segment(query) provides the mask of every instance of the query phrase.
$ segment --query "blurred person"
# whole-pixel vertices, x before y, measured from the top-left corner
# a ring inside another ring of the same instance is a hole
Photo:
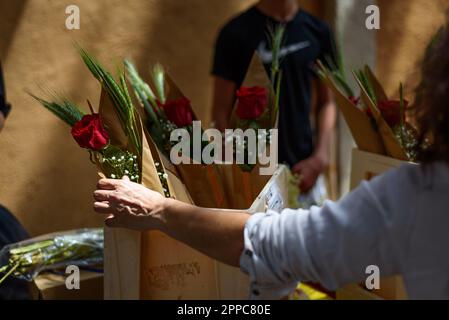
[[[30,237],[18,220],[4,207],[0,204],[0,253],[4,246],[14,243],[22,241]],[[10,277],[0,285],[0,300],[7,300],[30,299],[30,297],[28,282]],[[6,95],[2,70],[1,63],[0,64],[0,132],[3,127],[6,119],[10,111],[11,107],[6,101]],[[6,264],[8,257],[4,257],[3,261],[0,256],[0,266]],[[3,276],[1,273],[0,278]]]
[[[325,196],[324,180],[321,175],[329,163],[330,139],[336,116],[336,112],[331,93],[320,81],[316,81],[317,87],[317,105],[315,109],[315,141],[310,117],[311,111],[312,80],[316,79],[312,66],[317,59],[325,60],[334,56],[334,43],[332,33],[328,25],[301,9],[297,0],[262,0],[230,21],[221,29],[216,42],[212,74],[214,78],[214,88],[212,118],[213,126],[222,131],[227,128],[235,99],[235,93],[242,83],[254,53],[258,53],[269,75],[272,59],[269,29],[281,23],[285,25],[285,36],[281,51],[281,65],[283,76],[281,87],[279,118],[279,162],[289,165],[293,172],[301,175],[300,188],[307,196],[301,199],[306,202],[316,203]]]
[[[371,265],[378,266],[382,277],[402,275],[409,299],[449,299],[449,251],[447,247],[449,240],[449,112],[447,102],[449,98],[449,18],[446,25],[428,47],[422,64],[421,81],[417,88],[413,113],[420,132],[420,165],[406,164],[364,183],[337,202],[326,201],[323,207],[314,206],[308,210],[285,210],[280,214],[271,211],[249,215],[245,212],[201,208],[163,197],[158,193],[131,182],[126,177],[122,180],[101,179],[98,183],[98,189],[94,193],[96,212],[106,214],[106,225],[141,230],[156,229],[218,260],[240,268],[251,277],[252,298],[278,298],[286,295],[294,289],[298,281],[319,283],[329,290],[334,290],[350,283],[359,283],[366,280],[366,268]],[[432,145],[427,143],[426,139],[432,139]]]
[[[1,131],[4,125],[6,118],[7,117],[9,113],[11,108],[9,104],[6,101],[6,95],[4,85],[3,75],[1,65],[0,63],[0,131]]]

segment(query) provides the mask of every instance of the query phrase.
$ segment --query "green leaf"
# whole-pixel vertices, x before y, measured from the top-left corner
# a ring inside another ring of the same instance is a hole
[[[158,99],[162,104],[166,104],[165,87],[165,72],[163,66],[160,64],[156,64],[153,69],[153,73],[152,74],[153,78],[153,82],[156,90]]]
[[[62,102],[50,102],[40,98],[30,93],[27,93],[32,97],[48,110],[51,112],[71,127],[77,122],[80,121],[85,114],[73,103],[64,98]]]

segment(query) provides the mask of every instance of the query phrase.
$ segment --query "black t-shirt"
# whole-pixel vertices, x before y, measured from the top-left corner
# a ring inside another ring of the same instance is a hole
[[[311,80],[314,75],[313,64],[317,59],[325,60],[326,57],[334,57],[334,42],[329,26],[301,9],[295,17],[286,24],[285,37],[281,51],[281,65],[283,76],[281,87],[279,118],[279,162],[292,166],[298,162],[310,156],[314,149],[313,135],[310,120],[311,88]],[[212,74],[234,82],[240,87],[244,79],[253,55],[256,50],[263,62],[268,73],[271,66],[271,51],[268,26],[274,27],[277,22],[264,14],[256,7],[252,7],[227,23],[222,29],[217,39]]]

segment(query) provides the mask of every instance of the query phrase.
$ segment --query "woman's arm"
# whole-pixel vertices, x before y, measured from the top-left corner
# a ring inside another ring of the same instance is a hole
[[[298,281],[320,283],[327,289],[333,290],[345,284],[363,281],[366,277],[366,268],[371,265],[378,266],[383,277],[400,272],[413,214],[416,183],[410,180],[409,168],[405,166],[367,182],[336,203],[328,201],[322,208],[313,207],[309,210],[285,210],[280,214],[273,212],[255,214],[250,216],[243,212],[199,208],[173,200],[165,199],[159,194],[128,180],[100,180],[95,195],[95,211],[109,215],[106,220],[107,226],[130,228],[140,230],[158,229],[216,259],[240,268],[250,275],[253,293],[260,298],[279,298],[292,290]]]
[[[107,214],[106,225],[112,227],[130,228],[137,230],[159,230],[215,259],[234,266],[239,266],[239,259],[243,249],[243,230],[249,215],[242,211],[211,209],[201,208],[171,199],[166,199],[159,194],[140,185],[131,182],[126,178],[122,180],[101,179],[94,194],[95,202],[94,207],[97,212]]]

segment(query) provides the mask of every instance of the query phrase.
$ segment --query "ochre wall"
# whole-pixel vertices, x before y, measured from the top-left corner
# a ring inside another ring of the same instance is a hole
[[[377,60],[377,73],[385,86],[388,94],[396,98],[398,97],[399,83],[403,82],[405,86],[406,95],[409,100],[413,100],[413,89],[416,85],[419,79],[419,63],[422,58],[425,48],[432,36],[444,22],[445,12],[449,5],[449,0],[378,0],[381,17],[381,28],[378,32],[377,43],[378,41]]]
[[[101,225],[101,218],[92,213],[92,193],[97,179],[95,168],[88,160],[88,154],[77,146],[70,136],[69,128],[26,95],[25,90],[41,95],[53,90],[85,106],[85,100],[90,99],[95,106],[98,101],[99,86],[81,62],[73,45],[74,40],[96,55],[100,60],[113,67],[121,57],[131,57],[142,71],[147,70],[151,61],[159,61],[165,65],[179,85],[192,101],[199,117],[205,121],[209,121],[209,104],[211,97],[209,71],[214,40],[219,27],[230,17],[256,1],[252,0],[75,0],[0,0],[0,58],[3,63],[7,85],[8,99],[14,106],[6,127],[0,135],[0,202],[10,208],[33,235],[73,228]],[[65,27],[65,7],[72,4],[78,5],[81,11],[81,30],[68,31]],[[320,13],[319,1],[302,1],[305,8],[316,14]]]

